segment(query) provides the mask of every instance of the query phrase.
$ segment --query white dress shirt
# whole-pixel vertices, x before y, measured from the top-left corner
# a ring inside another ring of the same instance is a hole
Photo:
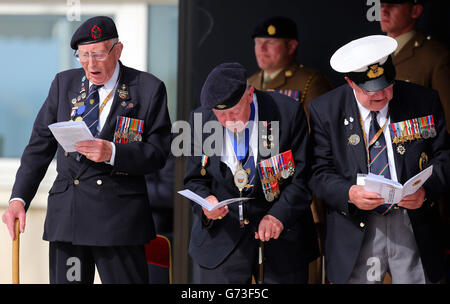
[[[107,102],[100,115],[99,116],[98,127],[97,125],[98,135],[101,131],[106,122],[108,116],[115,96],[114,90],[115,90],[118,84],[118,80],[120,67],[119,63],[117,62],[114,72],[111,78],[98,90],[99,94],[99,107],[111,92],[111,97]],[[111,142],[112,150],[111,158],[109,162],[108,161],[104,162],[111,165],[114,165],[115,155],[116,150],[114,142]],[[93,83],[89,82],[89,88]]]
[[[255,107],[255,116],[253,122],[249,121],[246,127],[250,129],[249,152],[249,156],[253,155],[255,164],[256,168],[256,166],[258,151],[258,106],[257,101],[256,94],[253,94],[253,103]],[[221,160],[224,163],[229,167],[234,176],[238,166],[238,161],[233,148],[233,145],[227,131],[225,129],[222,149]]]
[[[383,134],[386,142],[387,148],[387,153],[390,173],[391,179],[397,182],[398,181],[395,167],[395,163],[390,132],[389,126],[390,122],[390,116],[388,119],[385,129],[383,130]],[[355,97],[364,127],[364,131],[366,135],[367,141],[369,141],[369,134],[371,118],[370,114],[370,110],[361,105],[356,96],[355,91],[354,93]],[[381,128],[386,122],[386,116],[388,111],[388,107],[389,103],[387,103],[379,112],[377,116],[377,121]],[[367,148],[368,143],[366,143]]]

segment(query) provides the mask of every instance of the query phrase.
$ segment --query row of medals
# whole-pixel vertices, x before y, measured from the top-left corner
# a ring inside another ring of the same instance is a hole
[[[419,139],[424,138],[422,139],[434,138],[437,134],[435,128],[431,127],[428,129],[423,128],[420,132],[416,132],[413,134],[398,136],[394,137],[393,139],[393,143],[396,144],[400,143],[404,143],[407,141],[412,141],[416,139]]]
[[[269,202],[275,201],[273,200],[279,197],[280,191],[278,184],[280,184],[285,180],[292,176],[294,173],[294,169],[291,165],[288,169],[285,168],[275,174],[271,174],[266,177],[265,176],[262,180],[263,188],[266,200]],[[272,188],[272,184],[273,184],[276,183],[278,187]]]

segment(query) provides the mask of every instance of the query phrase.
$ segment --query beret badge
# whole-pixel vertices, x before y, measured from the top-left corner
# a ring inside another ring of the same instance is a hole
[[[267,28],[267,30],[268,34],[272,36],[276,34],[276,29],[274,25],[269,25]]]
[[[102,31],[100,27],[96,25],[94,25],[91,30],[91,34],[92,38],[96,40],[96,39],[100,39],[102,36]]]
[[[221,109],[223,109],[227,106],[225,105],[220,104],[215,107],[220,110]]]
[[[379,76],[383,75],[384,71],[384,69],[377,64],[376,64],[369,66],[369,71],[367,72],[367,76],[372,79],[375,78],[379,77]]]

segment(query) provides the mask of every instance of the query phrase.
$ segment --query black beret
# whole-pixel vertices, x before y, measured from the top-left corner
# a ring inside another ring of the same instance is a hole
[[[239,102],[245,92],[247,84],[246,70],[240,63],[223,63],[213,69],[208,76],[202,88],[200,98],[201,104],[204,108],[211,109],[223,110],[231,108]]]
[[[114,21],[110,17],[104,16],[97,16],[89,19],[84,22],[80,26],[75,32],[72,37],[71,44],[70,44],[72,49],[76,50],[80,44],[88,44],[95,43],[115,38],[118,38],[118,33]]]
[[[422,3],[426,0],[380,0],[381,3],[389,3],[396,4],[409,2],[413,4],[424,4]]]
[[[282,38],[297,39],[297,28],[296,23],[292,20],[286,17],[280,16],[275,16],[277,17],[272,17],[264,20],[255,27],[252,34],[252,38],[258,37],[273,38]]]

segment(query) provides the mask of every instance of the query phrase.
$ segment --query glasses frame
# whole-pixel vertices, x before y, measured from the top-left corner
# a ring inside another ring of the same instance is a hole
[[[99,60],[92,56],[99,53],[100,52],[93,52],[91,53],[87,52],[88,56],[88,58],[86,61],[82,61],[79,57],[79,53],[78,49],[74,51],[74,57],[80,62],[88,62],[91,57],[95,60],[98,61],[102,61],[106,60],[106,59],[110,54],[113,49],[117,44],[121,43],[122,42],[118,41],[116,42],[115,42],[107,53],[104,58]],[[104,51],[99,51],[102,52]]]

